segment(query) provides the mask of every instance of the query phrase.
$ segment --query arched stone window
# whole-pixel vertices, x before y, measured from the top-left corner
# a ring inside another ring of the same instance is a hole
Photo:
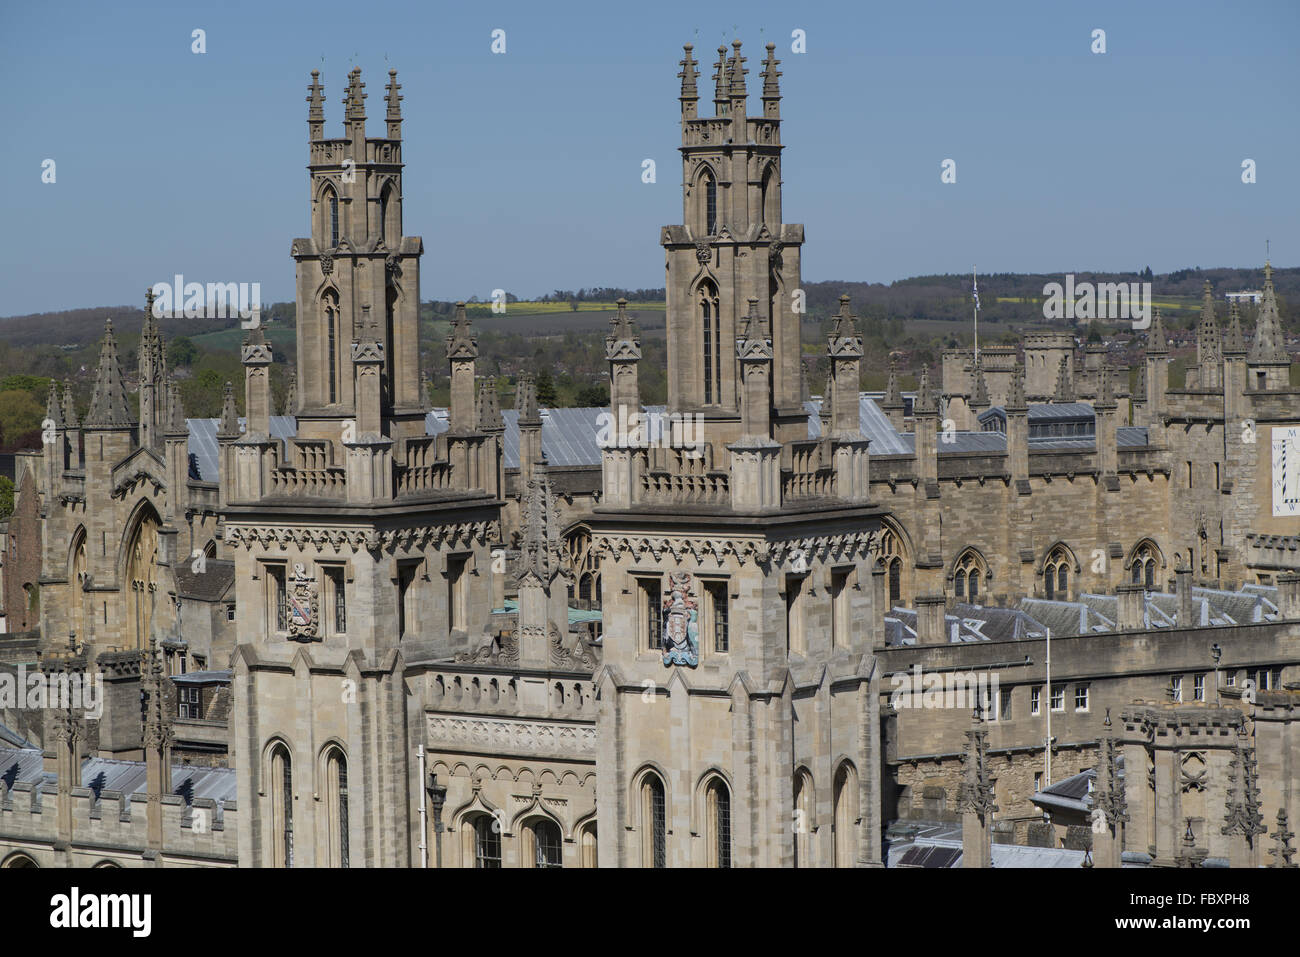
[[[323,227],[323,236],[328,238],[328,248],[338,247],[340,236],[339,205],[337,195],[332,187],[326,187],[322,195],[322,207],[324,212]]]
[[[396,247],[400,234],[400,225],[398,221],[399,205],[395,201],[395,189],[391,180],[382,190],[380,198],[380,236],[385,246],[391,249]]]
[[[904,551],[901,538],[897,531],[886,526],[881,528],[881,538],[880,559],[886,571],[886,599],[890,609],[903,603],[903,585]]]
[[[812,845],[811,836],[813,824],[813,785],[811,775],[805,768],[795,774],[793,799],[794,819],[794,867],[808,867],[815,866],[815,861],[812,855]]]
[[[87,560],[86,535],[84,528],[79,527],[74,536],[74,545],[72,549],[68,579],[71,591],[71,630],[83,640],[86,633],[85,616],[85,596],[84,592],[85,580],[88,568]]]
[[[292,763],[288,748],[282,743],[277,743],[270,752],[268,785],[267,792],[270,800],[272,833],[271,866],[286,868],[293,866],[293,806]]]
[[[502,857],[500,827],[493,815],[481,814],[474,817],[470,822],[474,867],[482,869],[500,869],[502,865]]]
[[[580,860],[582,868],[593,868],[598,867],[597,823],[593,822],[582,827],[580,831]]]
[[[1050,553],[1044,565],[1043,574],[1045,594],[1047,599],[1069,601],[1069,577],[1072,566],[1072,561],[1069,552],[1062,546],[1057,546]]]
[[[548,818],[538,817],[526,824],[522,835],[524,844],[522,858],[525,866],[540,868],[562,868],[562,841],[560,828],[556,823]]]
[[[1153,590],[1155,586],[1155,578],[1158,560],[1156,548],[1149,540],[1144,540],[1135,547],[1130,557],[1130,568],[1131,584],[1143,584],[1146,589]]]
[[[953,567],[953,593],[955,597],[973,604],[978,603],[982,590],[982,580],[988,573],[981,556],[974,549],[966,549],[958,558]]]
[[[327,866],[345,868],[349,867],[349,804],[347,762],[342,750],[333,746],[327,754],[325,762],[325,785],[324,792],[327,857]]]
[[[731,806],[730,793],[725,781],[716,776],[710,780],[705,789],[705,835],[708,866],[718,868],[730,868],[732,864],[732,845]]]
[[[711,281],[707,279],[700,284],[698,294],[698,306],[701,329],[703,388],[704,404],[717,404],[722,402],[721,374],[723,354],[718,289]]]
[[[774,165],[768,165],[763,176],[761,186],[761,212],[762,222],[771,229],[780,223],[776,169]]]
[[[146,506],[140,513],[133,531],[128,539],[126,555],[126,572],[128,612],[126,624],[126,648],[141,649],[147,647],[152,629],[152,620],[157,587],[156,582],[156,566],[159,545],[158,534],[160,523],[157,514],[151,506]]]
[[[836,772],[833,789],[834,841],[835,867],[847,867],[855,864],[857,854],[858,782],[856,770],[851,763],[844,761]]]
[[[20,852],[16,852],[4,860],[0,867],[8,869],[35,868],[39,866],[33,858]]]
[[[323,296],[321,309],[326,328],[326,353],[328,389],[328,404],[335,404],[338,400],[338,350],[341,339],[341,332],[338,327],[340,313],[337,293],[329,289]]]
[[[713,236],[717,234],[717,190],[716,181],[710,169],[705,167],[701,173],[698,184],[701,194],[702,210],[703,216],[701,224],[704,228],[704,235]]]
[[[642,852],[642,866],[649,868],[667,868],[666,841],[666,794],[663,782],[655,772],[646,772],[640,783],[640,824]]]

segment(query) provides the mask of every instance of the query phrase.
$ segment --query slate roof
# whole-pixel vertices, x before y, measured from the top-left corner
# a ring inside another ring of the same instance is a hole
[[[218,601],[226,596],[234,582],[235,564],[232,560],[206,558],[203,572],[194,572],[192,562],[184,558],[173,567],[179,597],[212,602]]]
[[[950,642],[1003,641],[1042,637],[1044,629],[1043,625],[1021,609],[978,606],[964,603],[955,603],[950,614],[945,614],[945,631]],[[916,612],[912,609],[895,607],[885,617],[886,645],[916,645]]]
[[[144,793],[147,787],[145,762],[94,757],[83,760],[79,784],[97,794],[107,790],[127,794]],[[236,801],[236,771],[232,768],[225,768],[172,765],[172,793],[184,796],[189,802],[196,798],[210,798],[218,802]],[[56,783],[55,774],[43,770],[43,752],[39,749],[11,749],[0,749],[0,778],[11,787],[19,781],[33,784]]]

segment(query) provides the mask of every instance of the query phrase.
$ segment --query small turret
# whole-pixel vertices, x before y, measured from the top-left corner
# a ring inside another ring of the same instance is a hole
[[[402,88],[397,81],[397,73],[396,69],[389,69],[389,81],[386,87],[387,112],[386,110],[387,137],[392,140],[401,139],[401,126],[402,120],[400,102],[404,97],[397,92]]]
[[[312,83],[308,86],[309,94],[306,99],[309,104],[309,137],[311,141],[318,141],[324,139],[324,124],[325,120],[323,108],[324,100],[324,89],[318,82],[320,74],[317,70],[311,71]]]
[[[682,80],[680,97],[682,116],[683,120],[693,119],[697,118],[698,107],[697,66],[693,56],[693,44],[687,43],[684,47],[684,58],[679,62],[683,69],[678,75]]]
[[[764,64],[763,76],[764,80],[762,96],[764,116],[770,119],[779,119],[781,96],[779,86],[779,77],[783,74],[775,68],[781,63],[774,57],[775,43],[766,44],[767,55]]]

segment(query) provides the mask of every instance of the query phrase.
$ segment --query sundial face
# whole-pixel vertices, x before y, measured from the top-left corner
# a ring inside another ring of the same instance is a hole
[[[1300,515],[1300,427],[1273,428],[1272,435],[1272,471],[1273,515],[1277,517],[1290,517]]]

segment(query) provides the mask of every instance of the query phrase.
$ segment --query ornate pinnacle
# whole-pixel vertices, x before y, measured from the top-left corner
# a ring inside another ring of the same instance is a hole
[[[466,306],[464,302],[457,302],[455,315],[450,332],[446,340],[446,351],[449,359],[470,359],[478,357],[477,338],[473,333],[471,323],[466,314]]]
[[[63,404],[62,408],[64,427],[70,429],[75,429],[79,427],[76,411],[76,407],[72,389],[70,382],[64,381]]]
[[[323,107],[324,101],[324,90],[318,81],[320,75],[318,70],[311,71],[312,83],[308,86],[309,94],[306,100],[310,103],[309,114],[309,123],[324,123],[324,117]]]
[[[1027,404],[1024,391],[1025,369],[1023,363],[1017,360],[1014,367],[1010,392],[1005,407],[1006,411],[1027,411]]]
[[[728,87],[726,47],[720,45],[717,51],[718,56],[713,77],[715,84],[715,103],[727,103],[728,99],[727,91]]]
[[[1159,308],[1155,307],[1153,313],[1152,325],[1148,337],[1146,351],[1149,355],[1167,354],[1168,350],[1167,341]]]
[[[363,92],[365,85],[361,80],[361,69],[357,66],[349,74],[349,84],[344,97],[346,108],[345,114],[348,120],[365,120],[364,100],[369,95]]]
[[[218,436],[226,438],[237,438],[240,434],[237,409],[235,401],[233,384],[227,381],[223,390],[223,406],[218,428]]]
[[[397,92],[402,88],[396,78],[398,72],[394,69],[389,69],[389,81],[386,87],[387,110],[386,119],[390,121],[396,121],[401,119],[400,101],[405,98]]]
[[[696,62],[693,57],[693,44],[687,42],[684,46],[685,57],[679,62],[683,69],[678,75],[682,80],[680,99],[684,101],[698,99]]]
[[[747,96],[745,79],[744,78],[748,71],[743,66],[747,59],[740,54],[742,42],[738,39],[733,41],[733,48],[734,52],[730,62],[730,86],[729,93],[732,98]]]
[[[1285,808],[1279,808],[1277,814],[1277,821],[1272,840],[1278,845],[1267,852],[1276,859],[1272,867],[1289,868],[1299,866],[1291,862],[1295,852],[1290,843],[1296,835],[1288,827],[1288,815]]]
[[[1247,350],[1240,320],[1240,312],[1237,300],[1233,299],[1230,303],[1229,313],[1230,317],[1228,331],[1226,335],[1223,351],[1225,355],[1244,355]]]
[[[904,405],[898,383],[897,370],[897,361],[896,357],[891,357],[890,361],[888,382],[882,408],[887,409],[902,409]]]
[[[779,82],[779,77],[783,74],[775,68],[781,63],[774,57],[775,43],[766,44],[767,56],[764,62],[764,72],[763,99],[780,99]]]
[[[933,413],[937,411],[936,401],[930,387],[928,375],[928,365],[923,365],[916,397],[914,404],[914,413]]]
[[[1271,264],[1266,262],[1263,295],[1257,322],[1255,338],[1249,358],[1252,363],[1267,364],[1289,364],[1289,355],[1286,349],[1279,318],[1277,301],[1272,278]]]
[[[50,379],[47,399],[46,418],[54,422],[54,428],[63,428],[63,414],[60,405],[56,382],[52,379]]]
[[[1070,403],[1075,401],[1075,396],[1072,379],[1070,373],[1069,356],[1062,355],[1059,363],[1054,400],[1059,403]]]

